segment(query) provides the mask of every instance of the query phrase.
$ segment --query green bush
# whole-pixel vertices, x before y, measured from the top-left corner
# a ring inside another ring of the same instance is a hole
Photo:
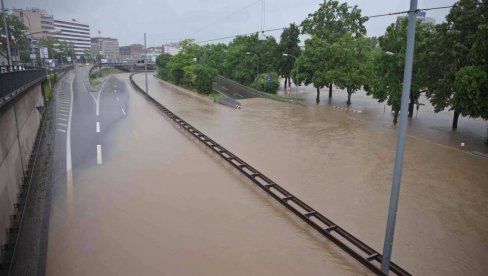
[[[213,83],[214,79],[217,75],[217,70],[214,69],[208,66],[196,65],[193,71],[195,75],[194,84],[194,86],[197,90],[198,91],[202,93],[208,94],[212,93],[213,89]]]
[[[46,80],[42,85],[42,90],[45,101],[49,101],[52,95],[52,88],[53,88],[55,83],[56,83],[57,78],[57,74],[53,73],[54,74],[47,74],[47,76]]]
[[[213,80],[217,74],[217,70],[205,65],[196,64],[188,66],[183,68],[184,74],[181,83],[184,86],[189,88],[194,89],[201,93],[208,94],[212,93],[213,89]]]
[[[251,87],[257,90],[269,93],[271,93],[275,94],[279,86],[278,76],[276,73],[272,72],[270,73],[264,73],[259,75],[251,85]],[[271,76],[271,80],[267,80],[267,76]]]

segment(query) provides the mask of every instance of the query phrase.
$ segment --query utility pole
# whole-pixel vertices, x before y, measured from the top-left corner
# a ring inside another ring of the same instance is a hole
[[[8,27],[7,18],[7,14],[4,7],[4,2],[5,1],[1,0],[1,4],[3,16],[3,20],[4,28],[6,36],[7,50],[7,54],[8,66],[11,66],[12,64],[11,56],[10,43],[10,39]]]
[[[145,80],[146,92],[148,95],[148,88],[147,71],[147,55],[146,38],[146,33],[144,33],[144,47],[145,49],[144,54],[145,74]]]
[[[416,21],[417,5],[417,0],[411,0],[410,5],[408,21],[408,26],[406,52],[401,103],[400,119],[394,168],[388,216],[387,225],[385,236],[381,269],[387,275],[389,271],[391,257],[398,204],[404,155],[405,142],[408,119],[408,104],[410,95],[413,60]]]

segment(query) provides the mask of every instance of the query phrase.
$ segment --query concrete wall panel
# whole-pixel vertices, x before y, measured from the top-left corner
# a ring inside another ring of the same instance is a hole
[[[36,107],[40,106],[44,106],[41,85],[39,84],[25,92],[21,98],[17,99],[15,103],[4,108],[0,113],[0,244],[5,244],[7,236],[5,230],[10,227],[10,215],[14,214],[14,205],[18,200],[18,196],[23,178],[23,172],[26,169],[41,120],[41,115]],[[23,169],[21,160],[25,164]],[[21,149],[19,149],[19,140]]]

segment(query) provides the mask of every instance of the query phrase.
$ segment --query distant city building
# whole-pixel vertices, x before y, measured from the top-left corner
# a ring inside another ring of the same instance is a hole
[[[30,38],[38,39],[53,36],[54,28],[54,24],[53,15],[49,15],[45,10],[41,9],[34,8],[32,9],[13,9],[12,15],[17,17],[28,29],[26,33]]]
[[[163,50],[165,54],[175,55],[179,53],[180,49],[181,49],[178,43],[170,43],[172,44],[167,44],[163,45]]]
[[[140,60],[144,59],[144,46],[140,44],[132,44],[128,46],[123,46],[119,48],[120,54],[120,59],[123,61],[133,61]]]
[[[90,50],[91,48],[90,28],[89,25],[80,23],[73,19],[70,21],[64,21],[54,19],[54,25],[55,31],[54,38],[61,42],[67,42],[72,44],[74,48],[77,61],[83,55],[85,50]]]
[[[94,57],[100,55],[102,59],[106,59],[110,62],[116,62],[120,61],[120,56],[119,45],[118,40],[114,38],[102,37],[91,38],[91,47]]]
[[[421,11],[417,13],[417,20],[423,23],[435,25],[436,23],[435,19],[431,17],[426,17],[426,13],[425,11]],[[404,16],[399,16],[398,15],[397,20],[403,20],[408,19],[408,16],[402,15]]]
[[[151,62],[156,62],[157,57],[162,54],[164,53],[164,46],[160,47],[151,47],[147,48],[147,60]]]

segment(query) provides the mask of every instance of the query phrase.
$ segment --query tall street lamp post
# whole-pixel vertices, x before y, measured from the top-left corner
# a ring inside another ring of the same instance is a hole
[[[288,57],[293,57],[295,60],[297,66],[296,81],[296,97],[298,97],[298,88],[299,82],[298,78],[299,72],[299,66],[297,57],[293,55],[287,53],[283,53],[282,55],[287,57],[290,56]]]
[[[3,16],[3,21],[5,33],[7,48],[7,56],[8,66],[11,66],[12,64],[11,55],[10,44],[9,40],[10,40],[9,32],[7,20],[7,15],[6,11],[4,7],[4,2],[5,1],[1,0],[1,5]]]
[[[381,264],[381,269],[386,275],[389,272],[393,241],[399,197],[401,177],[403,164],[405,143],[406,134],[408,119],[408,103],[410,95],[412,72],[415,34],[415,30],[417,7],[417,0],[411,0],[410,5],[408,23],[407,40],[404,72],[403,81],[403,87],[401,101],[401,108],[399,128],[397,140],[396,155],[395,159],[389,208],[388,215],[387,226],[385,236],[383,252],[383,256]]]

